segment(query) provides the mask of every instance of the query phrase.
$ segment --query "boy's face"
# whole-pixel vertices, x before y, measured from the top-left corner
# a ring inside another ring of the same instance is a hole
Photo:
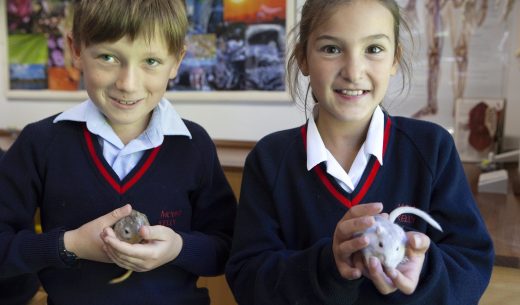
[[[105,116],[108,122],[120,137],[124,134],[136,137],[147,127],[151,113],[165,93],[169,79],[176,77],[183,54],[179,58],[169,53],[167,45],[162,36],[156,33],[149,41],[143,37],[137,37],[133,42],[126,36],[115,42],[105,42],[79,48],[72,47],[74,62],[78,68],[82,70],[86,89],[90,98]],[[73,38],[69,37],[69,46],[73,46]]]

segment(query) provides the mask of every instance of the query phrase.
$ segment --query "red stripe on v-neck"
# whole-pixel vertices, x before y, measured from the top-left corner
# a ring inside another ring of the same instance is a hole
[[[95,165],[103,177],[119,194],[123,194],[130,189],[133,185],[139,181],[144,174],[149,168],[155,159],[159,151],[160,146],[154,148],[143,165],[133,177],[123,185],[121,185],[112,177],[103,164],[99,158],[95,150],[91,134],[85,126],[84,129],[84,135],[89,153],[91,156]]]
[[[327,177],[325,172],[319,164],[314,167],[314,169],[320,180],[325,186],[330,193],[339,201],[344,205],[350,208],[360,203],[370,188],[381,166],[379,162],[375,161],[366,180],[363,184],[360,190],[354,198],[350,200],[341,193],[336,188]],[[389,117],[387,117],[387,121],[385,126],[383,142],[383,157],[385,155],[388,143],[391,125],[391,121]],[[307,149],[307,127],[305,124],[301,129],[304,145],[305,149]]]

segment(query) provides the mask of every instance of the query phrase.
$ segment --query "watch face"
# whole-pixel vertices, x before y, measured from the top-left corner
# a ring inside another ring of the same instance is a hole
[[[76,254],[75,254],[72,252],[65,250],[64,250],[60,253],[61,258],[66,265],[72,266],[76,264],[77,258]]]
[[[69,266],[73,266],[76,264],[77,260],[77,255],[74,253],[65,249],[64,240],[64,232],[62,232],[59,237],[59,254],[60,258],[65,264]]]

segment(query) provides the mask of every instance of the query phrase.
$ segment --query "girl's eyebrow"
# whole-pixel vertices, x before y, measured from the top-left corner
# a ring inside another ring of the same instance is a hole
[[[381,39],[388,40],[390,43],[391,41],[391,40],[388,35],[384,34],[373,34],[375,35],[370,35],[363,38],[362,41],[366,41],[381,40]],[[316,41],[325,40],[330,40],[334,41],[338,43],[341,43],[343,40],[337,37],[330,35],[325,35],[327,34],[319,36],[316,39]]]

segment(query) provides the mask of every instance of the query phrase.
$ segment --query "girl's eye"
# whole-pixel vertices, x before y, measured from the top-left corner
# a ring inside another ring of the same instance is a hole
[[[367,53],[374,54],[376,54],[382,52],[383,50],[382,48],[376,45],[372,46],[371,46],[367,48]]]
[[[341,52],[341,51],[337,46],[331,45],[326,46],[322,47],[322,51],[326,53],[333,54],[337,54]]]

